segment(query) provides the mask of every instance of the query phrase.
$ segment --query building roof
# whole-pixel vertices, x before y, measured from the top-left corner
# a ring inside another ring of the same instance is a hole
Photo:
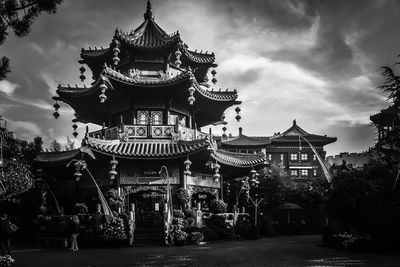
[[[242,133],[242,128],[239,128],[239,134],[238,136],[228,140],[223,140],[222,142],[223,146],[234,147],[238,146],[241,147],[263,147],[271,142],[269,137],[251,137],[247,136]]]
[[[40,152],[35,159],[36,162],[40,164],[47,165],[64,165],[66,164],[71,160],[75,158],[79,155],[81,154],[80,149],[75,149],[73,150],[68,151],[48,152]]]
[[[147,140],[136,140],[133,142],[122,142],[118,140],[104,140],[87,137],[87,146],[97,152],[109,155],[113,155],[124,158],[137,159],[159,159],[176,158],[184,156],[204,150],[205,150],[211,146],[209,139],[204,139],[192,141],[183,141],[161,140],[145,139]]]
[[[323,143],[324,145],[332,143],[336,141],[338,139],[335,137],[330,137],[325,135],[321,135],[311,134],[307,132],[297,125],[296,120],[293,120],[293,124],[291,127],[281,134],[277,134],[271,137],[271,142],[272,144],[276,143],[295,142],[299,142],[299,138],[302,137],[312,143]]]
[[[398,118],[398,109],[393,105],[392,105],[387,108],[382,110],[378,113],[374,114],[370,116],[370,119],[373,123],[378,124],[392,125],[395,119]]]
[[[266,164],[267,162],[266,158],[264,154],[251,154],[239,153],[229,152],[225,150],[221,149],[215,149],[217,150],[212,150],[211,155],[214,159],[223,164],[236,167],[243,168],[253,167],[262,164]]]
[[[288,143],[299,142],[300,135],[312,143],[316,143],[326,145],[334,142],[338,139],[336,137],[332,137],[313,134],[307,132],[297,125],[296,120],[294,120],[292,126],[283,133],[279,133],[269,137],[255,136],[247,136],[242,133],[242,128],[239,128],[239,136],[226,140],[222,140],[222,147],[235,147],[239,148],[250,147],[264,147],[269,145],[273,145],[283,143]],[[300,141],[304,143],[303,140]]]
[[[190,85],[189,81],[193,81],[193,86],[199,94],[207,99],[218,101],[236,101],[238,95],[236,90],[231,91],[227,90],[223,91],[218,91],[210,90],[206,87],[198,83],[190,70],[187,71],[183,70],[179,75],[169,78],[162,77],[155,79],[143,79],[138,76],[130,77],[109,66],[105,65],[102,72],[103,77],[99,77],[95,83],[90,87],[79,87],[63,86],[59,85],[57,91],[56,91],[61,98],[66,97],[77,97],[86,96],[94,92],[100,92],[100,85],[102,84],[104,77],[108,78],[106,82],[111,80],[140,88],[147,87],[157,87],[170,86],[180,84],[185,84],[188,88]],[[108,82],[107,85],[112,88],[112,83]],[[63,100],[62,98],[57,100]]]

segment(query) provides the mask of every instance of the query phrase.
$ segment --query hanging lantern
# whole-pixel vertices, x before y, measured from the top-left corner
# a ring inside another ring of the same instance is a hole
[[[235,109],[235,111],[237,114],[235,118],[237,121],[238,122],[240,122],[241,118],[240,114],[239,114],[241,110],[241,109],[238,105]]]
[[[218,181],[220,177],[219,171],[220,167],[220,166],[217,161],[214,165],[215,175],[214,173],[213,178],[216,180],[214,181]]]
[[[60,115],[56,110],[53,114],[53,115],[57,120]]]
[[[235,120],[236,118],[237,122],[240,122],[241,118],[241,116],[240,115],[236,115]]]
[[[214,68],[211,72],[211,73],[213,77],[211,81],[215,84],[217,83],[217,79],[215,77],[217,73],[215,69]]]
[[[79,68],[80,72],[80,76],[79,77],[82,83],[84,81],[86,77],[85,77],[84,73],[86,69],[82,66]]]
[[[103,83],[100,85],[101,93],[99,96],[100,100],[100,103],[104,103],[107,99],[107,95],[106,97],[105,93],[108,88],[103,79]]]
[[[195,88],[192,86],[191,85],[188,89],[188,90],[191,96],[192,94],[193,96],[194,91],[195,93]]]
[[[240,113],[241,109],[238,105],[235,109],[235,111],[238,115]]]
[[[190,167],[192,163],[189,159],[188,156],[187,158],[184,162],[185,168],[184,174],[187,175],[191,175]]]
[[[60,106],[57,101],[56,102],[53,106],[55,109],[55,113],[54,111],[53,115],[57,120],[60,115],[58,111],[60,107]]]
[[[119,55],[120,51],[119,47],[119,43],[118,41],[114,39],[115,45],[115,47],[113,49],[114,56],[112,60],[113,60],[114,65],[117,66],[120,60]]]
[[[194,105],[193,104],[195,100],[195,97],[193,96],[189,96],[188,99],[190,105]]]
[[[79,171],[78,171],[74,173],[75,180],[78,181],[79,181],[82,175]]]
[[[175,65],[179,68],[182,63],[180,60],[180,58],[182,54],[178,49],[175,53],[176,58],[175,63]]]
[[[116,165],[117,167],[118,162],[115,158],[114,156],[113,158],[110,162],[111,170],[110,169],[109,173],[111,180],[115,179],[115,176],[118,174],[116,170]]]

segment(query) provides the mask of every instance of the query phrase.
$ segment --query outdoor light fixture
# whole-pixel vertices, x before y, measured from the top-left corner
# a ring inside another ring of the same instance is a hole
[[[118,174],[116,170],[115,170],[118,163],[118,162],[115,158],[114,156],[113,159],[110,161],[111,169],[109,172],[109,173],[111,180],[115,179],[115,176]]]
[[[187,157],[187,158],[184,162],[184,164],[186,168],[184,172],[185,175],[191,175],[190,167],[192,163],[189,159],[189,157]]]
[[[175,65],[179,68],[182,62],[181,63],[180,58],[182,54],[178,49],[175,53],[176,58],[175,63]]]

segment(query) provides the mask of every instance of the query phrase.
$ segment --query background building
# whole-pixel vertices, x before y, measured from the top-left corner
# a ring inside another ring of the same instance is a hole
[[[272,136],[267,137],[255,136],[247,136],[243,134],[242,128],[239,128],[239,135],[222,141],[222,148],[228,151],[253,154],[265,154],[268,162],[279,166],[286,171],[289,176],[300,178],[309,178],[321,176],[321,168],[311,148],[301,137],[305,138],[311,143],[322,158],[325,158],[326,153],[324,150],[324,146],[336,141],[337,137],[331,137],[313,134],[307,132],[297,125],[295,119],[292,126],[282,133],[277,133]]]

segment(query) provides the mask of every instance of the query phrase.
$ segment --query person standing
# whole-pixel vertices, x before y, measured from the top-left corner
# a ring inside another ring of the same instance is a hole
[[[80,223],[79,218],[77,215],[73,215],[70,222],[70,240],[71,246],[69,250],[73,251],[77,251],[79,250],[77,240],[78,235],[79,237],[79,225]]]
[[[9,219],[7,214],[4,213],[0,215],[0,246],[3,255],[10,255],[11,253],[11,235],[13,231],[12,228],[11,223]]]

